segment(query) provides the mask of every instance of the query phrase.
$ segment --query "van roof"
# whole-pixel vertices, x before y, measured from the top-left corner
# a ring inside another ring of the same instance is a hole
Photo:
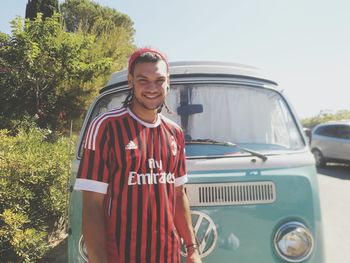
[[[227,62],[209,61],[182,61],[178,62],[170,62],[169,64],[170,76],[171,80],[177,78],[193,76],[194,77],[203,77],[207,76],[216,77],[226,77],[231,76],[249,79],[253,79],[262,81],[267,82],[270,84],[277,85],[277,83],[268,78],[262,74],[261,70],[257,68],[251,66],[240,64]],[[110,79],[105,87],[100,91],[101,93],[111,88],[127,84],[127,69],[123,70],[118,72],[113,73]]]

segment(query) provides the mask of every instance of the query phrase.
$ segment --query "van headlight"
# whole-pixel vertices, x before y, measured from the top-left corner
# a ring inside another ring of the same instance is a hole
[[[79,253],[81,257],[82,257],[85,262],[88,262],[88,257],[87,252],[84,241],[83,236],[84,235],[82,235],[79,241]]]
[[[275,235],[274,244],[278,255],[289,262],[299,262],[303,261],[310,256],[313,250],[314,244],[313,237],[310,230],[306,226],[301,223],[297,222],[288,222],[280,227],[277,231]]]

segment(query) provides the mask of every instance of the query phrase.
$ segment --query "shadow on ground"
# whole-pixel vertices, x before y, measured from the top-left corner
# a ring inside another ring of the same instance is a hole
[[[350,165],[328,163],[327,166],[321,168],[317,168],[318,173],[340,179],[346,180],[350,180]]]
[[[53,248],[49,253],[44,259],[42,262],[45,263],[67,263],[68,261],[68,257],[67,250],[68,252],[67,238],[65,238],[60,244]]]

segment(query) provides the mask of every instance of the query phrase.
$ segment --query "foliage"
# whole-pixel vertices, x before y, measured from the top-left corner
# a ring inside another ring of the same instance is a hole
[[[96,54],[101,54],[106,57],[110,57],[114,61],[113,70],[116,71],[120,70],[126,66],[128,57],[135,48],[133,42],[133,38],[135,31],[133,26],[133,22],[127,15],[123,14],[112,8],[100,6],[100,5],[89,0],[66,0],[61,6],[61,12],[64,18],[66,29],[70,32],[81,32],[85,34],[92,34],[96,36],[96,41],[94,47]]]
[[[312,128],[318,124],[327,122],[331,121],[344,120],[350,120],[350,110],[340,110],[335,113],[331,113],[324,111],[322,111],[317,115],[313,117],[309,118],[302,119],[302,123],[304,127]]]
[[[68,166],[72,154],[68,149],[71,144],[67,139],[47,129],[60,130],[67,127],[70,120],[79,120],[86,108],[112,71],[119,70],[126,66],[128,57],[135,47],[133,43],[134,30],[133,23],[129,17],[110,8],[102,7],[88,0],[68,0],[62,5],[64,17],[57,13],[50,13],[56,5],[57,0],[29,0],[26,12],[26,20],[18,18],[12,21],[12,35],[0,33],[0,130],[0,158],[0,262],[38,262],[50,248],[51,238],[65,219],[65,198],[68,175]],[[44,129],[37,128],[37,124]]]
[[[67,0],[61,6],[64,19],[57,13],[44,19],[47,6],[56,7],[56,0],[30,0],[28,4],[28,10],[35,8],[36,18],[33,20],[17,18],[11,22],[13,30],[11,36],[0,32],[0,101],[0,128],[12,129],[15,122],[21,121],[26,117],[34,119],[40,127],[56,130],[63,130],[68,128],[71,119],[78,123],[86,109],[112,72],[120,70],[126,66],[129,55],[134,50],[133,39],[134,32],[133,23],[129,17],[113,9],[101,6],[88,0]],[[67,25],[68,33],[65,29],[64,24]]]
[[[27,115],[37,118],[37,123],[42,127],[48,127],[55,130],[67,125],[68,120],[79,118],[97,89],[91,83],[101,75],[105,76],[110,74],[113,59],[94,52],[95,36],[78,33],[69,33],[64,31],[61,23],[59,14],[55,14],[52,18],[48,18],[42,21],[40,13],[34,21],[26,20],[23,26],[23,19],[17,18],[12,23],[13,27],[12,36],[4,34],[0,35],[0,87],[0,128],[11,127],[11,120],[20,119]]]
[[[80,30],[86,33],[91,33],[96,35],[100,35],[104,32],[108,32],[116,27],[123,27],[129,34],[129,36],[131,39],[134,33],[133,24],[132,20],[126,15],[119,12],[114,9],[108,7],[104,7],[90,0],[66,0],[61,6],[61,11],[64,17],[66,25],[68,31],[72,32],[76,32]]]
[[[38,12],[43,14],[43,18],[50,17],[56,12],[59,12],[58,7],[58,0],[29,0],[26,6],[26,13],[25,18],[27,18],[31,20],[34,20],[37,16]]]
[[[0,130],[0,197],[1,201],[0,208],[0,258],[5,262],[37,262],[50,248],[49,234],[56,231],[55,226],[65,215],[66,196],[68,175],[68,166],[72,157],[72,143],[66,138],[58,136],[57,141],[50,131],[31,127],[27,132],[23,129],[15,136],[10,136],[7,130]]]

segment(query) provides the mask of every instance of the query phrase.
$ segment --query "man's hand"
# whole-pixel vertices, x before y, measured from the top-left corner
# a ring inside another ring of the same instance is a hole
[[[197,249],[194,250],[190,251],[189,250],[187,257],[187,263],[202,263],[202,262]]]

